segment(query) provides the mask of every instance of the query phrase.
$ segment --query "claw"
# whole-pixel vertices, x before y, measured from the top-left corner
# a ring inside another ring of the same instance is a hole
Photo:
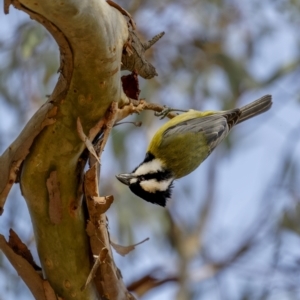
[[[160,112],[155,112],[154,115],[158,117],[162,117],[159,119],[162,119],[166,117],[171,110],[172,112],[172,109],[166,106],[162,106],[165,108]]]
[[[156,112],[154,113],[156,117],[157,116],[161,118],[159,119],[164,119],[170,112],[175,111],[183,112],[187,112],[187,110],[176,109],[165,106],[164,105],[164,109],[160,112]]]

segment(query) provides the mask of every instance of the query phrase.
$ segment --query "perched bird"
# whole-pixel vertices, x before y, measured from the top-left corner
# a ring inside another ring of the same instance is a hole
[[[196,169],[211,153],[216,147],[228,134],[233,126],[269,110],[272,104],[272,99],[271,95],[267,95],[243,107],[225,111],[200,111],[190,110],[173,118],[160,127],[153,137],[148,147],[144,161],[129,174],[120,174],[116,176],[119,181],[128,186],[132,192],[146,201],[163,206],[166,206],[167,199],[171,197],[171,190],[173,181],[187,175]]]

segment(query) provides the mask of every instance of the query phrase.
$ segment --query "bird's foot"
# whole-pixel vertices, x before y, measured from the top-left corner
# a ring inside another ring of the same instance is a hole
[[[187,110],[184,110],[172,108],[165,106],[164,105],[164,109],[160,112],[155,112],[155,116],[161,117],[159,118],[162,119],[166,117],[170,112],[187,112]]]

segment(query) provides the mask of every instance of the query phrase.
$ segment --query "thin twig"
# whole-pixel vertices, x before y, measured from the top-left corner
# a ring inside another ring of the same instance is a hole
[[[130,98],[130,102],[136,107],[141,106],[142,104],[141,110],[151,110],[155,112],[162,112],[167,107],[154,103],[149,103],[144,99],[137,100],[131,99]],[[177,115],[175,114],[170,112],[165,116],[171,119],[175,117]]]
[[[153,45],[160,39],[162,38],[165,33],[166,32],[162,32],[156,35],[150,40],[149,41],[144,43],[143,46],[144,44],[144,49],[146,50],[150,48]]]

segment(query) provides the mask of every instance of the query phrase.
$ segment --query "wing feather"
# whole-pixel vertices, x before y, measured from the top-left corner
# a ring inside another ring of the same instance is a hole
[[[231,128],[236,122],[240,114],[239,110],[232,110],[232,111],[224,113],[210,115],[208,116],[190,119],[179,123],[169,128],[164,132],[163,136],[163,140],[170,138],[176,138],[177,135],[181,135],[185,133],[203,133],[206,139],[210,149],[210,152],[227,136]]]

